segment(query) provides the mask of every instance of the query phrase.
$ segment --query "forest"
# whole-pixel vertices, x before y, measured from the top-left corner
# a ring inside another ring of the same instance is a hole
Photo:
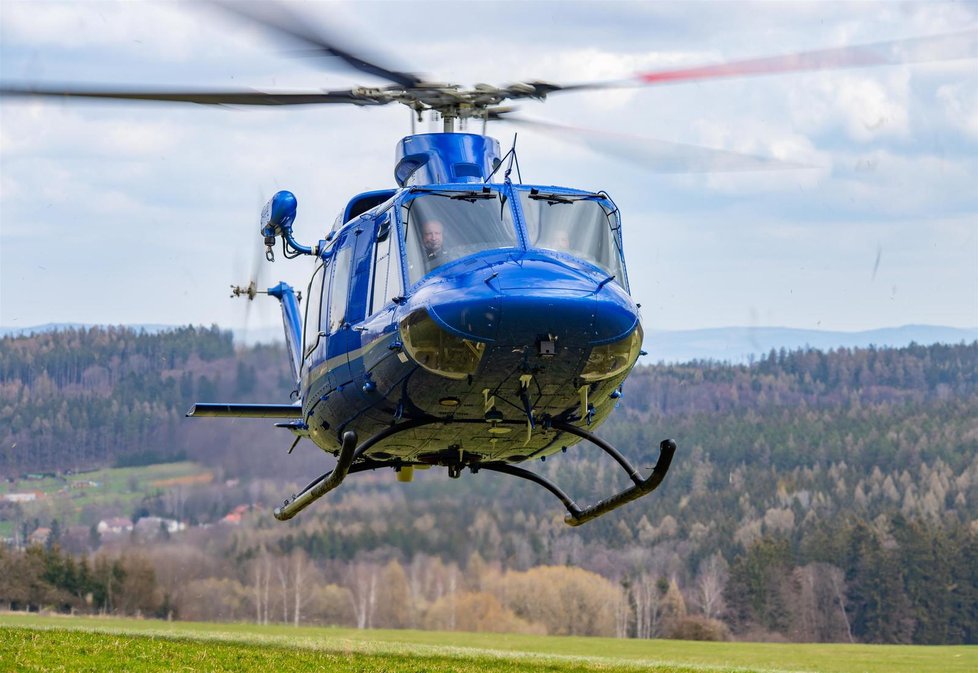
[[[642,467],[654,465],[659,439],[671,435],[680,445],[669,476],[656,494],[576,530],[563,524],[559,503],[527,484],[482,472],[453,481],[434,469],[407,485],[390,474],[359,475],[287,525],[272,520],[270,506],[328,468],[331,461],[306,441],[285,457],[292,436],[263,422],[183,419],[194,400],[287,401],[291,387],[284,352],[278,347],[237,348],[221,330],[189,327],[156,335],[109,327],[0,339],[0,475],[13,477],[188,459],[217,475],[211,484],[155,489],[128,510],[67,514],[23,504],[4,504],[0,517],[16,522],[17,534],[0,558],[0,603],[16,609],[110,612],[199,619],[650,637],[908,643],[978,643],[978,343],[885,349],[773,352],[748,365],[700,362],[638,366],[626,382],[620,406],[599,432]],[[621,485],[621,474],[581,445],[534,467],[584,502]],[[185,532],[100,538],[93,527],[104,516],[167,517],[187,522]],[[27,546],[25,536],[41,525],[56,531],[42,546]],[[235,508],[244,513],[236,526],[221,522]]]

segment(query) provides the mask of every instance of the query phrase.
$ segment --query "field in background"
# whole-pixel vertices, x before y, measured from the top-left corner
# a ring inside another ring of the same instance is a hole
[[[185,461],[136,467],[110,468],[61,476],[39,475],[34,478],[24,478],[12,481],[0,480],[0,496],[15,493],[35,493],[36,500],[21,503],[26,519],[37,517],[46,522],[57,517],[64,526],[80,524],[79,516],[85,507],[114,507],[126,515],[145,497],[159,491],[165,491],[179,485],[190,486],[209,483],[213,480],[213,474],[197,463]],[[13,535],[13,521],[0,522],[0,538]]]
[[[814,671],[828,673],[970,673],[978,669],[978,647],[805,644],[712,643],[678,641],[526,636],[515,635],[287,627],[46,616],[0,613],[0,661],[16,670],[128,671],[223,670],[311,670],[415,672],[538,671],[566,672],[589,671],[657,671],[668,673],[711,671]]]

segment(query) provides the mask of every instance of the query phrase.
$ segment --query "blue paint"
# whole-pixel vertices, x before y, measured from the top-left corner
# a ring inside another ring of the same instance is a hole
[[[498,164],[500,154],[499,143],[495,139],[479,135],[463,133],[432,133],[405,137],[397,144],[396,153],[395,180],[399,186],[456,184],[485,182]]]
[[[283,282],[275,286],[267,289],[267,293],[279,300],[282,312],[283,324],[290,363],[294,381],[299,382],[301,358],[300,350],[301,338],[301,320],[298,303],[293,287]]]
[[[264,206],[261,216],[261,232],[263,236],[276,236],[286,231],[290,231],[296,217],[297,207],[297,199],[291,192],[282,190],[276,193]]]
[[[297,212],[297,199],[291,192],[283,190],[276,193],[266,204],[263,209],[260,220],[261,225],[260,232],[268,245],[274,237],[281,236],[287,245],[291,247],[286,256],[293,254],[313,255],[317,252],[311,247],[302,245],[296,242],[292,234],[292,226],[295,220]]]
[[[638,310],[628,291],[617,208],[606,194],[561,187],[485,182],[500,160],[498,141],[473,134],[428,134],[405,137],[397,147],[396,178],[401,189],[364,192],[349,200],[317,251],[325,264],[321,319],[307,323],[306,356],[300,362],[301,324],[293,290],[283,283],[268,291],[281,300],[289,350],[312,440],[325,450],[335,451],[345,430],[355,430],[363,440],[399,421],[436,416],[472,422],[437,424],[375,444],[367,456],[395,456],[445,465],[441,452],[453,451],[513,462],[548,456],[580,441],[578,437],[551,429],[550,419],[596,427],[612,413],[638,352],[628,348],[640,333]],[[281,191],[270,200],[262,219],[263,234],[273,233],[289,241],[296,210],[295,196]],[[435,257],[422,245],[426,209],[459,218],[443,224],[446,244],[456,234],[455,250]],[[561,227],[580,239],[576,248],[560,246]],[[485,233],[480,222],[498,232],[492,237],[459,237],[466,232]],[[408,323],[420,330],[419,342],[406,343]],[[475,369],[457,370],[459,357]],[[445,398],[459,402],[451,407],[440,404]],[[327,332],[317,345],[314,334]],[[487,410],[490,396],[497,404]]]

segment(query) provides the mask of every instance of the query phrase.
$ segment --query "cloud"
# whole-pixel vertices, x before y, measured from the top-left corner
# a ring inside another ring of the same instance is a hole
[[[937,90],[937,98],[941,105],[941,109],[948,124],[975,140],[978,140],[978,94],[973,86],[969,86],[963,83],[941,85]]]
[[[662,176],[520,129],[520,165],[527,181],[609,190],[622,210],[633,287],[651,321],[692,326],[744,321],[754,310],[760,319],[805,325],[816,312],[826,325],[859,327],[922,321],[975,307],[973,237],[978,209],[978,79],[974,61],[740,79],[552,97],[545,103],[520,103],[526,115],[627,136],[643,136],[810,164],[817,170],[729,175]],[[235,320],[237,308],[225,297],[236,253],[248,260],[257,243],[257,216],[264,201],[277,189],[292,189],[299,198],[298,236],[304,243],[322,236],[352,194],[392,185],[393,147],[411,129],[407,110],[330,107],[282,110],[186,108],[2,101],[0,105],[0,238],[4,315],[36,323],[66,319],[165,322]],[[546,79],[565,82],[622,78],[638,71],[933,34],[975,25],[978,6],[968,3],[526,2],[514,7],[469,2],[461,18],[444,3],[305,3],[299,8],[359,43],[375,45],[389,63],[461,83]],[[4,0],[0,72],[2,80],[96,81],[163,86],[338,88],[381,80],[341,69],[330,59],[301,59],[254,27],[184,3],[35,3]],[[97,297],[106,287],[93,265],[117,278],[118,302],[92,303],[85,318],[63,288]],[[883,256],[877,285],[901,287],[897,304],[865,290],[879,245]],[[923,268],[944,280],[939,314],[916,287],[934,289],[918,276]],[[275,263],[274,275],[304,287],[307,265]],[[31,258],[40,248],[50,258],[45,275],[33,277]],[[513,129],[489,125],[506,148]],[[37,303],[26,287],[40,287],[50,299]],[[847,288],[860,288],[848,306]],[[418,130],[435,130],[427,119]]]

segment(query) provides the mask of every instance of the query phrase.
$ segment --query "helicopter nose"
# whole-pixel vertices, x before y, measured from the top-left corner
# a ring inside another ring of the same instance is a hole
[[[492,266],[492,273],[475,274],[463,287],[456,286],[441,297],[433,297],[429,309],[435,319],[462,337],[522,347],[546,336],[556,337],[565,345],[587,346],[621,339],[633,330],[639,321],[637,307],[622,286],[609,277],[595,272],[592,267],[577,266],[552,258],[524,258]]]
[[[557,337],[564,345],[586,346],[621,339],[633,330],[638,321],[637,311],[632,303],[610,290],[595,289],[592,283],[592,291],[586,295],[567,290],[543,288],[524,288],[508,290],[502,300],[502,307],[496,340],[502,344],[523,345],[545,334]]]

